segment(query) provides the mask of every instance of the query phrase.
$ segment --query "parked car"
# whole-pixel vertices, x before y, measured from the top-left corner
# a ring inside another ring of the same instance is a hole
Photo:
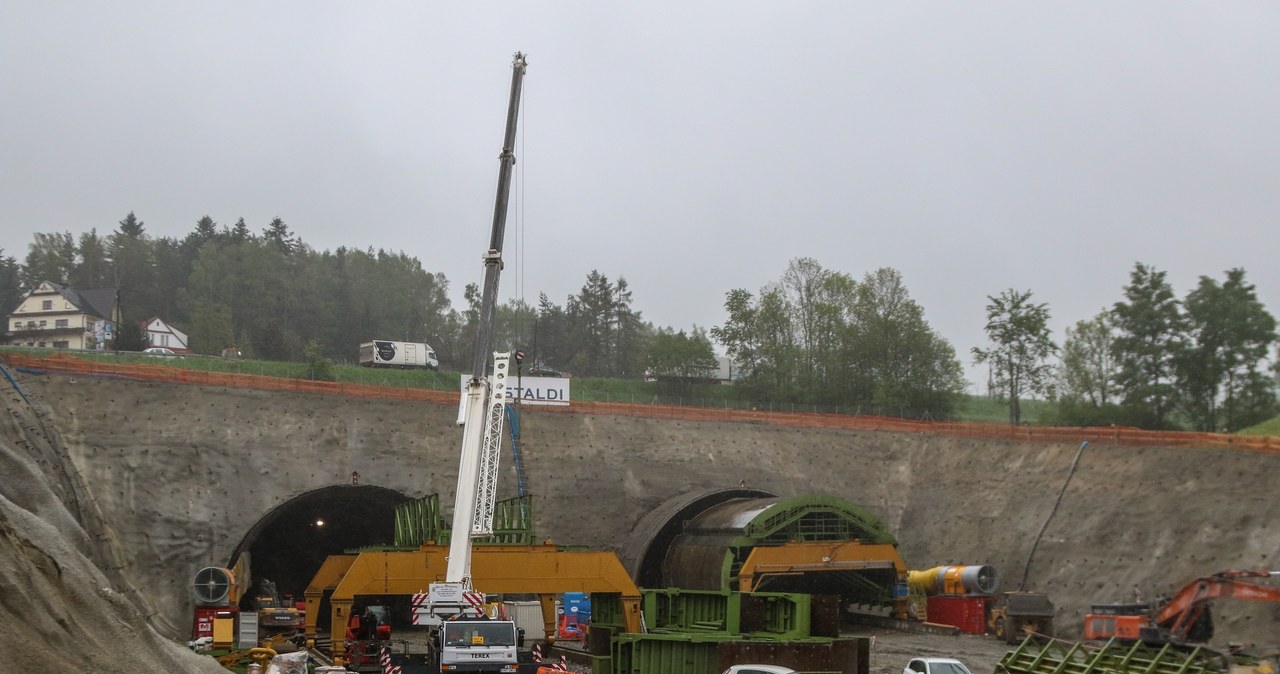
[[[973,674],[960,660],[949,658],[938,658],[929,657],[912,659],[904,669],[902,674]]]
[[[145,349],[143,353],[147,355],[163,357],[177,357],[176,353],[170,349],[162,347],[152,347]]]
[[[560,371],[544,366],[534,366],[529,368],[526,374],[533,377],[560,377],[563,375]]]
[[[722,674],[798,674],[796,670],[783,666],[764,664],[741,664],[734,665],[725,670]]]

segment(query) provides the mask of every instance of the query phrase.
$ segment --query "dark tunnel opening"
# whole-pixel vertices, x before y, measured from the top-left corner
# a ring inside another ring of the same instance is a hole
[[[228,566],[232,568],[244,553],[248,553],[248,580],[241,584],[241,609],[251,609],[254,595],[262,589],[262,580],[272,580],[282,599],[290,597],[295,601],[303,601],[305,589],[328,556],[361,547],[393,544],[396,506],[412,499],[395,490],[369,485],[343,485],[323,488],[302,494],[279,506],[263,517],[244,538],[232,556]]]

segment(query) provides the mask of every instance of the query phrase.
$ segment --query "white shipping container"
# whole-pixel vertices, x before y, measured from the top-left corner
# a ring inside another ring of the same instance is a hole
[[[516,626],[524,630],[526,647],[530,646],[533,642],[543,640],[547,638],[540,601],[505,601],[504,605],[511,620],[515,622]]]

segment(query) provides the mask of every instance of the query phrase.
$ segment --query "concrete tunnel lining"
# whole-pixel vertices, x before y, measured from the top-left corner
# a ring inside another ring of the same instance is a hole
[[[751,488],[729,488],[687,492],[669,500],[647,513],[637,524],[621,547],[618,554],[620,560],[637,585],[643,588],[662,588],[662,563],[672,542],[683,532],[684,524],[709,508],[729,500],[766,498],[777,497],[773,492]]]
[[[737,566],[767,550],[787,549],[782,558],[768,552],[771,566],[784,559],[806,566],[803,572],[765,571],[768,591],[837,595],[852,603],[893,607],[900,603],[895,589],[905,580],[906,567],[896,549],[896,541],[879,518],[861,506],[835,497],[818,495],[784,498],[757,490],[741,488],[691,492],[671,499],[644,516],[621,548],[620,558],[640,587],[670,587],[715,591],[737,589]],[[856,548],[845,551],[845,542],[853,543]]]

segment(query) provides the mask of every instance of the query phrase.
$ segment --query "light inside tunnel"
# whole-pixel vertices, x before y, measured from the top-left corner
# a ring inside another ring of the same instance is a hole
[[[305,589],[328,556],[361,547],[392,544],[394,537],[395,506],[411,499],[397,491],[370,485],[343,485],[324,488],[303,494],[268,512],[245,537],[229,561],[232,568],[243,553],[248,552],[248,586],[241,585],[242,608],[246,608],[262,579],[272,581],[282,597],[290,596],[297,601],[303,600]]]

